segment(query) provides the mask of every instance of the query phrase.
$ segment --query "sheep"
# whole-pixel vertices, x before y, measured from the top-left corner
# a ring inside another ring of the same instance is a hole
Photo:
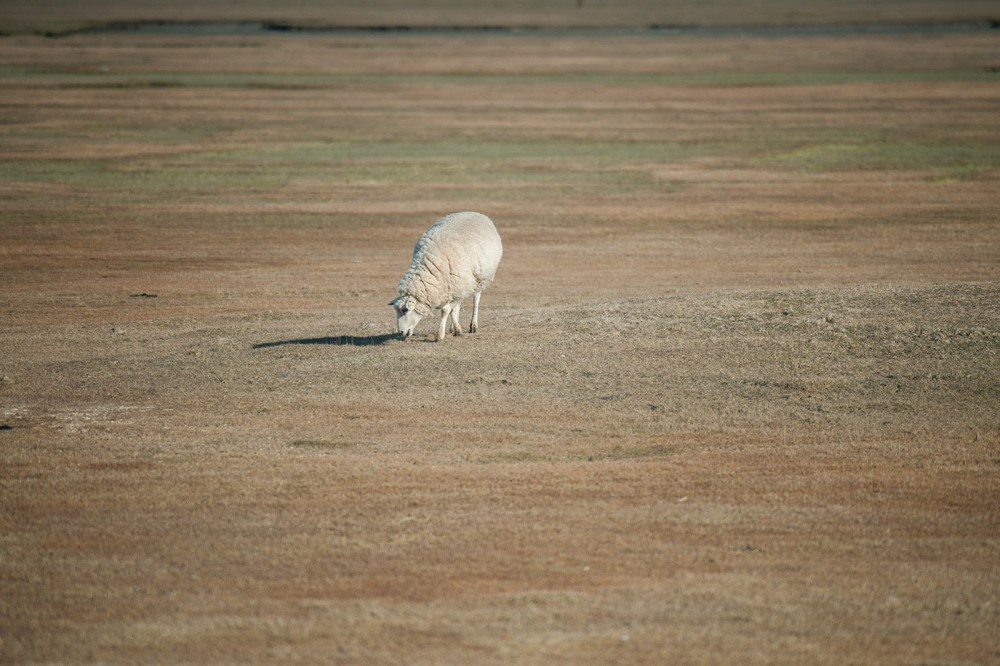
[[[492,221],[485,215],[474,212],[458,212],[443,217],[433,224],[417,241],[410,265],[398,283],[398,296],[388,304],[395,309],[398,331],[404,339],[411,335],[421,318],[437,310],[442,313],[435,341],[445,340],[449,317],[454,335],[463,334],[459,319],[461,304],[469,295],[473,295],[473,311],[469,332],[474,334],[478,329],[478,313],[482,291],[492,283],[503,252],[501,239]]]

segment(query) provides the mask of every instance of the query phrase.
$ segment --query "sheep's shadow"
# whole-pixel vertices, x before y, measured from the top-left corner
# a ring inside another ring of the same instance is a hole
[[[383,345],[391,341],[400,339],[400,335],[396,333],[390,333],[368,336],[340,336],[294,339],[259,343],[252,345],[252,349],[259,349],[290,345],[322,345],[345,346],[372,346]]]

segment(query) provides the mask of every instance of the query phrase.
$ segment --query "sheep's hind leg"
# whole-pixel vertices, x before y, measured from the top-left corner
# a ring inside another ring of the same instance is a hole
[[[461,336],[463,333],[461,325],[459,322],[459,318],[461,306],[461,302],[455,305],[451,311],[451,327],[452,331],[455,336]]]
[[[469,333],[476,333],[478,329],[478,316],[481,292],[475,292],[473,300],[473,311]]]

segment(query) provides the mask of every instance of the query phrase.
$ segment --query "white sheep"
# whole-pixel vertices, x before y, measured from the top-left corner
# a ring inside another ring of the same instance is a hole
[[[411,263],[398,284],[398,297],[389,303],[396,311],[398,332],[405,337],[410,336],[421,318],[436,310],[442,312],[436,340],[444,341],[449,316],[454,335],[462,335],[459,315],[462,301],[470,295],[474,297],[470,333],[478,331],[478,315],[481,292],[492,283],[503,252],[501,239],[492,221],[485,215],[474,212],[457,212],[439,219],[420,237],[415,246]]]

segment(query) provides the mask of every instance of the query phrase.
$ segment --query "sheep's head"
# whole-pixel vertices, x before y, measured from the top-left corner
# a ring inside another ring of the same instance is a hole
[[[397,328],[399,333],[405,338],[413,334],[415,328],[423,316],[426,312],[426,308],[422,307],[413,297],[405,295],[401,295],[389,303],[395,310],[397,321]]]

